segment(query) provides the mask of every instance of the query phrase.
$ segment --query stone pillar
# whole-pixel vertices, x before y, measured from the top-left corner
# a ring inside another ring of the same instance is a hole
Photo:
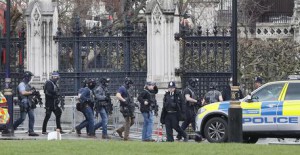
[[[58,70],[58,49],[55,44],[53,40],[53,36],[55,35],[58,24],[58,18],[57,3],[50,0],[31,0],[28,8],[26,11],[27,35],[27,59],[26,57],[27,64],[26,69],[34,73],[36,81],[45,81],[53,70]]]
[[[294,0],[294,11],[291,26],[292,24],[292,28],[294,29],[294,40],[298,42],[299,44],[300,42],[300,0]]]
[[[167,88],[168,81],[175,81],[177,84],[177,86],[180,86],[180,78],[175,76],[175,68],[179,68],[179,42],[176,42],[174,38],[174,34],[179,32],[179,16],[178,9],[174,3],[174,0],[151,0],[147,5],[146,13],[147,19],[147,76],[147,80],[156,82],[159,88]]]

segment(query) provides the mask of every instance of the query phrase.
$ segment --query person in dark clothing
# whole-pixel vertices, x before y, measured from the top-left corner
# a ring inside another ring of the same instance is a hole
[[[208,104],[218,102],[222,102],[223,100],[222,93],[216,89],[217,87],[217,83],[213,82],[210,82],[209,85],[209,91],[205,94],[203,99],[202,102],[202,106]]]
[[[223,102],[224,101],[230,101],[231,99],[231,85],[226,85],[222,91]],[[244,97],[243,93],[242,92],[240,88],[238,92],[239,98],[239,99],[243,99]]]
[[[130,127],[134,124],[135,118],[134,112],[135,110],[135,106],[133,98],[133,93],[131,87],[133,85],[133,81],[130,78],[126,77],[124,83],[124,85],[120,87],[119,88],[116,94],[116,96],[118,99],[120,103],[120,112],[122,113],[125,120],[125,122],[123,126],[116,130],[117,134],[122,138],[124,138],[124,141],[130,140],[129,139],[129,133]],[[122,133],[124,132],[124,137],[123,137]]]
[[[108,117],[108,112],[107,108],[109,105],[109,101],[111,100],[108,93],[108,84],[110,83],[110,79],[108,78],[102,78],[100,81],[101,85],[98,86],[95,90],[95,111],[100,114],[101,118],[101,121],[94,125],[94,129],[96,130],[101,127],[102,127],[102,139],[110,139],[110,138],[107,133]]]
[[[79,94],[79,100],[82,111],[83,112],[86,119],[78,125],[75,127],[76,131],[76,132],[79,136],[81,133],[81,129],[85,127],[87,127],[88,131],[88,133],[87,133],[89,137],[95,137],[94,122],[94,118],[93,107],[92,107],[94,99],[93,98],[93,92],[92,92],[96,85],[96,81],[93,79],[89,79],[87,83],[87,87],[83,88],[80,89]]]
[[[183,99],[181,94],[176,88],[175,82],[171,81],[168,85],[168,92],[165,93],[163,100],[163,106],[160,120],[163,125],[164,123],[166,127],[167,139],[168,142],[172,142],[174,141],[173,134],[173,129],[175,129],[178,133],[184,137],[184,141],[187,142],[188,140],[187,133],[186,135],[185,131],[181,129],[178,122],[184,120],[184,116],[183,112],[185,108],[185,107],[183,103]]]
[[[195,132],[195,119],[197,112],[201,105],[201,103],[197,96],[196,95],[194,90],[199,80],[196,78],[190,78],[188,82],[188,86],[184,89],[183,94],[184,99],[185,97],[185,106],[186,104],[185,113],[186,118],[184,121],[181,126],[182,130],[184,130],[190,125],[188,124],[192,124],[192,127]],[[182,135],[178,134],[177,137],[177,138],[179,141],[182,137]]]
[[[151,82],[146,82],[146,84],[144,89],[140,94],[139,93],[138,100],[140,104],[140,110],[143,116],[144,120],[143,128],[142,133],[142,141],[155,141],[152,139],[153,123],[153,118],[157,109],[157,102],[155,98],[155,93],[154,88],[156,87],[155,83]]]
[[[59,104],[59,100],[58,99],[60,94],[59,89],[57,85],[57,81],[59,80],[59,75],[57,72],[53,72],[52,75],[51,79],[46,81],[44,90],[46,103],[45,104],[46,114],[43,123],[42,130],[42,134],[47,134],[47,124],[51,116],[52,111],[55,115],[56,119],[56,125],[57,129],[59,129],[62,134],[66,132],[64,132],[62,131],[61,124],[61,117],[62,111],[58,104]]]

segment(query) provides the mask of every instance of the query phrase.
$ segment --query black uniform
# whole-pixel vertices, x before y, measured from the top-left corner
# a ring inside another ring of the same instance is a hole
[[[172,142],[174,141],[173,134],[173,129],[175,129],[178,133],[184,137],[185,141],[187,141],[187,134],[181,129],[179,125],[179,121],[184,119],[184,114],[181,112],[183,112],[185,108],[183,104],[182,105],[183,99],[180,92],[176,90],[172,93],[170,92],[166,92],[166,93],[163,100],[163,107],[161,117],[161,123],[164,124],[165,124],[166,128],[167,137],[167,141]]]
[[[192,124],[192,127],[195,132],[195,120],[196,114],[198,110],[200,107],[200,103],[191,103],[187,101],[185,103],[186,107],[185,110],[185,114],[186,118],[180,127],[184,130],[190,125],[188,124]],[[185,97],[185,95],[189,94],[191,98],[197,100],[197,98],[194,92],[193,88],[192,88],[188,86],[183,92],[183,97]],[[177,138],[180,139],[182,138],[182,135],[178,134]]]
[[[45,90],[46,103],[45,104],[46,114],[43,123],[42,132],[45,133],[46,133],[47,124],[51,116],[52,111],[55,115],[56,119],[56,124],[58,130],[59,128],[61,132],[62,131],[61,124],[61,120],[60,122],[62,111],[59,107],[58,105],[59,101],[58,100],[59,94],[58,87],[55,82],[51,81],[53,80],[50,80],[46,81],[44,90]]]

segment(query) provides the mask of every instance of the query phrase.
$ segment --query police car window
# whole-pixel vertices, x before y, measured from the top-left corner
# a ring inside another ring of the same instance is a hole
[[[257,102],[268,101],[273,101],[278,100],[279,96],[284,85],[284,83],[280,83],[278,84],[274,84],[266,86],[259,90],[259,91],[252,95],[253,101]]]
[[[285,100],[300,100],[300,83],[290,83],[287,90],[285,98]]]

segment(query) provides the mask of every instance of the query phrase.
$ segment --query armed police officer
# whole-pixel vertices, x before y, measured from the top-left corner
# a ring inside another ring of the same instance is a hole
[[[143,91],[139,94],[138,99],[138,100],[140,104],[140,110],[143,116],[144,120],[143,128],[142,133],[142,141],[154,141],[152,138],[153,122],[153,118],[155,114],[157,117],[158,107],[157,102],[155,98],[155,95],[158,91],[156,84],[153,82],[146,82],[146,84]]]
[[[130,78],[126,77],[124,83],[124,85],[120,87],[119,88],[116,94],[116,96],[118,99],[120,103],[120,111],[122,114],[125,120],[125,121],[124,125],[120,128],[116,130],[117,134],[126,141],[129,139],[129,134],[130,128],[134,123],[135,117],[134,113],[135,109],[135,104],[133,98],[133,93],[131,88],[133,84],[133,82]],[[124,138],[123,135],[123,131],[124,133]]]
[[[185,98],[185,103],[186,107],[184,113],[185,111],[185,116],[186,118],[182,124],[181,126],[182,130],[184,130],[190,125],[188,124],[192,124],[192,127],[195,132],[195,119],[197,112],[201,105],[201,103],[199,99],[196,95],[195,93],[195,89],[199,80],[196,78],[190,78],[188,82],[188,86],[184,89],[183,94],[184,100]],[[180,134],[177,137],[179,141],[182,137]]]
[[[183,121],[184,120],[184,116],[183,112],[185,108],[184,104],[183,103],[183,99],[181,94],[176,88],[175,82],[171,81],[168,85],[168,92],[165,93],[163,100],[163,107],[160,120],[163,125],[164,123],[166,127],[167,139],[168,142],[172,142],[174,141],[173,134],[173,129],[175,129],[178,133],[184,137],[184,141],[187,142],[188,140],[187,135],[184,130],[181,129],[179,125],[179,121]]]
[[[86,87],[79,90],[79,94],[80,110],[84,115],[86,119],[78,125],[75,127],[76,131],[76,132],[79,136],[81,133],[81,129],[85,127],[87,127],[88,133],[86,134],[90,137],[95,137],[94,123],[93,102],[94,101],[93,96],[93,89],[94,89],[96,85],[96,81],[93,79],[89,79],[86,84]]]
[[[22,82],[18,85],[17,89],[18,93],[18,98],[20,109],[20,118],[14,122],[13,126],[15,131],[19,125],[25,120],[26,116],[26,114],[28,114],[29,120],[29,124],[28,135],[31,136],[39,136],[38,134],[34,132],[34,124],[35,120],[34,113],[35,104],[34,106],[30,98],[33,94],[32,88],[29,83],[34,75],[29,71],[25,71],[24,73]]]
[[[60,107],[59,108],[59,104],[64,104],[64,101],[61,101],[60,98],[61,95],[57,83],[60,77],[58,72],[53,72],[51,76],[51,79],[46,81],[44,86],[44,90],[46,102],[45,104],[46,114],[43,122],[42,133],[43,134],[47,134],[47,124],[51,116],[52,111],[55,115],[56,119],[56,125],[57,129],[59,129],[61,133],[66,133],[62,131],[61,124],[61,119],[62,111]]]
[[[209,85],[209,91],[204,95],[204,99],[202,101],[202,105],[204,105],[217,102],[222,102],[223,100],[222,93],[216,89],[217,85],[217,83],[215,82],[210,82]]]
[[[105,139],[110,139],[110,138],[107,133],[108,115],[108,114],[112,112],[109,110],[113,110],[110,108],[111,104],[111,100],[110,96],[108,92],[108,84],[110,83],[110,79],[108,78],[102,78],[100,81],[101,84],[96,88],[94,92],[95,94],[95,109],[97,114],[99,113],[101,117],[102,120],[99,123],[95,124],[94,129],[96,130],[102,126],[102,138]]]

